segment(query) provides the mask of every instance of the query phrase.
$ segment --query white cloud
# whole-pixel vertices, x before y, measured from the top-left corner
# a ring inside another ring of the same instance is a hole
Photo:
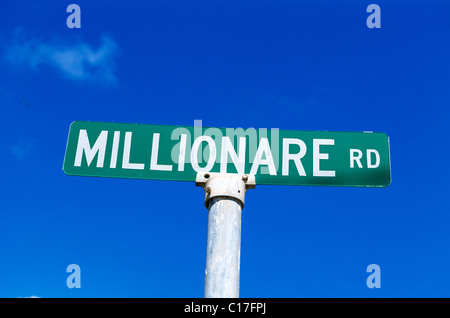
[[[7,48],[5,54],[6,59],[14,64],[28,67],[34,71],[38,72],[42,67],[47,66],[57,70],[64,77],[76,80],[112,85],[116,84],[117,79],[114,73],[115,64],[114,59],[118,53],[118,48],[116,43],[108,36],[101,37],[101,44],[98,48],[94,48],[87,43],[67,44],[62,44],[55,42],[45,42],[35,39],[23,39],[19,31],[19,36],[16,36],[15,43]]]

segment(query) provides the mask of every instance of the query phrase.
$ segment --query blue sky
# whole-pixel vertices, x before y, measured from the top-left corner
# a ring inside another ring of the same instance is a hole
[[[91,178],[66,176],[62,169],[69,125],[75,120],[193,126],[195,120],[202,120],[204,126],[274,128],[294,130],[381,131],[390,136],[392,184],[383,189],[292,186],[259,186],[247,193],[242,219],[241,274],[240,297],[449,297],[450,204],[448,185],[450,75],[449,5],[448,1],[248,1],[81,1],[2,1],[0,13],[0,122],[1,128],[0,297],[203,297],[206,250],[207,212],[203,204],[203,190],[188,182]],[[66,266],[77,263],[81,269],[81,289],[71,289],[66,286]],[[81,6],[81,29],[68,29],[66,8],[71,2]],[[381,7],[381,29],[368,29],[366,7],[373,2]],[[371,289],[366,286],[368,264],[379,264],[381,271],[381,289]]]

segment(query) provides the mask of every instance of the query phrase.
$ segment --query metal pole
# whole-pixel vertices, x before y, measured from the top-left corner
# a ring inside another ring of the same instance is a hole
[[[204,187],[205,193],[205,206],[209,209],[208,218],[207,253],[205,275],[205,298],[239,298],[240,247],[241,237],[241,214],[247,189],[256,187],[253,175],[232,174],[199,173],[196,180],[196,185]]]
[[[235,298],[239,297],[239,280],[240,258],[241,224],[241,214],[242,208],[240,203],[236,200],[232,198],[222,197],[217,197],[209,201],[208,227],[207,244],[207,251],[205,275],[205,298],[216,298],[220,297]]]

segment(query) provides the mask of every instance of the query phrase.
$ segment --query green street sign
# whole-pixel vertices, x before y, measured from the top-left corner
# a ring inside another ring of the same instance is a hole
[[[391,183],[389,146],[389,138],[385,133],[363,132],[298,131],[291,130],[242,128],[221,128],[194,126],[172,126],[75,121],[70,127],[63,169],[66,174],[80,176],[110,177],[183,181],[194,181],[198,172],[242,173],[255,175],[256,184],[376,187],[386,187]]]

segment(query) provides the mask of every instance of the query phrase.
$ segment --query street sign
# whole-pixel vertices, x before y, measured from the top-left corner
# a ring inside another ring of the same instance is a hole
[[[256,184],[293,185],[350,186],[363,187],[387,187],[391,181],[390,169],[389,138],[385,133],[365,132],[297,131],[292,130],[241,128],[221,128],[194,126],[172,126],[75,121],[70,127],[63,169],[67,175],[187,181],[194,181],[198,172],[242,173],[255,175]]]

